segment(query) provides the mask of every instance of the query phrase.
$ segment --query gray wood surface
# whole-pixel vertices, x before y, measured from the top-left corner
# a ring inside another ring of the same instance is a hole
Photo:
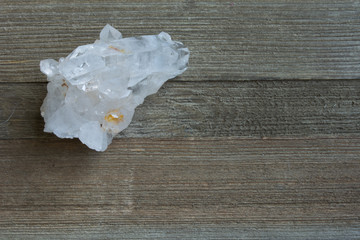
[[[77,46],[94,42],[103,26],[108,23],[121,30],[124,36],[155,34],[165,30],[176,40],[182,41],[191,51],[190,69],[181,78],[193,81],[211,80],[220,81],[226,80],[273,79],[355,79],[360,76],[360,34],[359,1],[339,1],[329,0],[309,1],[284,0],[210,1],[117,1],[113,2],[99,1],[75,1],[71,0],[55,1],[24,1],[2,0],[0,4],[0,28],[2,32],[0,39],[0,66],[1,82],[45,82],[45,77],[37,70],[40,59],[49,58],[58,58],[66,56]]]
[[[173,1],[72,1],[1,0],[0,8],[0,239],[360,239],[360,43],[360,1],[309,0]],[[48,58],[59,58],[67,55],[77,46],[93,42],[107,22],[119,29],[125,37],[166,31],[175,39],[187,45],[191,52],[189,69],[181,76],[166,83],[158,93],[147,98],[144,104],[138,107],[131,125],[115,139],[106,152],[100,153],[88,149],[77,140],[59,139],[53,135],[44,133],[39,108],[46,93],[46,78],[39,70],[39,61]]]
[[[153,137],[269,137],[319,135],[328,134],[355,135],[360,136],[360,81],[337,81],[333,80],[319,81],[256,81],[234,82],[225,81],[221,82],[181,82],[174,80],[169,80],[158,93],[148,97],[143,104],[138,107],[133,121],[128,128],[117,136],[121,138],[126,137],[146,138]],[[23,138],[49,138],[53,134],[43,133],[44,122],[39,113],[39,109],[46,94],[46,84],[24,83],[1,84],[0,93],[0,98],[3,108],[0,118],[0,139]]]
[[[98,153],[83,147],[78,141],[54,139],[50,140],[0,140],[0,168],[1,206],[0,231],[3,237],[14,236],[24,236],[36,239],[63,238],[157,239],[252,239],[260,237],[268,239],[355,239],[359,237],[359,161],[360,149],[359,138],[245,140],[225,138],[167,139],[116,139],[106,152]]]

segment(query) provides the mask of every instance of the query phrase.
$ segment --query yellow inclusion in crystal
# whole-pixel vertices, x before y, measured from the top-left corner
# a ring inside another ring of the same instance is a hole
[[[119,49],[111,45],[108,47],[114,50],[118,51],[122,53],[125,53],[125,50],[123,49]]]
[[[105,119],[108,123],[109,122],[117,124],[123,121],[124,119],[124,115],[119,112],[119,110],[113,110],[109,112],[105,115]]]

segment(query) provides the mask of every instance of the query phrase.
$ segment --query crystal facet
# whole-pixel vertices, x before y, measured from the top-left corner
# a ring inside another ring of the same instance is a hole
[[[121,32],[107,24],[100,33],[100,39],[91,44],[80,46],[65,58],[61,58],[58,62],[52,59],[41,60],[40,65],[41,71],[46,74],[49,82],[47,87],[48,93],[41,107],[41,113],[45,121],[45,132],[52,132],[61,138],[78,138],[90,148],[99,151],[105,151],[115,135],[126,128],[130,124],[136,107],[143,103],[145,97],[158,91],[161,86],[168,80],[184,72],[187,68],[189,56],[189,50],[180,42],[172,41],[170,35],[164,32],[157,35],[151,35],[138,37],[122,38]]]

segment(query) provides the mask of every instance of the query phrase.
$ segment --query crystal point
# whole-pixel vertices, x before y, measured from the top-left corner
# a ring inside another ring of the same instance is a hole
[[[49,58],[40,62],[40,69],[47,77],[49,82],[47,87],[48,93],[41,107],[41,114],[45,121],[45,132],[52,132],[61,138],[78,138],[90,148],[99,151],[105,151],[115,135],[126,128],[130,124],[136,107],[143,102],[145,97],[156,92],[168,79],[173,78],[187,70],[189,51],[182,43],[171,40],[170,34],[163,32],[157,35],[150,35],[138,37],[122,38],[121,33],[110,25],[106,25],[100,33],[100,39],[91,44],[80,46],[65,58],[61,58],[59,62]]]
[[[111,26],[112,25],[107,24],[100,33],[100,40],[101,40],[105,42],[109,42],[120,39],[122,38],[122,34],[116,29]]]

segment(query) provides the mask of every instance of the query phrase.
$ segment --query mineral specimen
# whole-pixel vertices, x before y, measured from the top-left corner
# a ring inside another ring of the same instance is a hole
[[[58,62],[52,59],[48,59],[40,61],[40,69],[47,77],[49,82],[47,88],[48,92],[41,108],[41,114],[45,121],[44,132],[52,132],[61,138],[78,138],[90,148],[99,151],[104,151],[111,142],[113,137],[128,126],[131,121],[136,107],[143,103],[145,97],[158,91],[161,86],[168,80],[184,72],[187,68],[189,56],[189,50],[180,42],[172,41],[170,35],[164,32],[157,35],[151,35],[138,37],[122,38],[122,34],[110,25],[106,25],[100,33],[100,40],[96,40],[94,43],[77,47],[72,53],[65,58],[60,58]]]

